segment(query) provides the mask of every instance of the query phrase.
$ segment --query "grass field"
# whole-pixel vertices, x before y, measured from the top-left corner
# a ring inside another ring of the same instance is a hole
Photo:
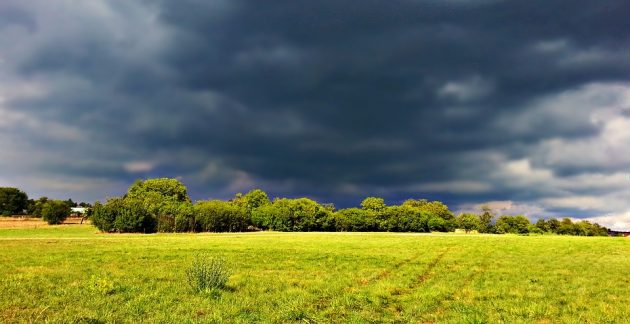
[[[136,235],[98,234],[94,228],[86,225],[63,225],[32,228],[0,228],[0,322],[305,322],[497,322],[582,323],[627,322],[630,318],[630,239],[545,236],[534,237],[448,234],[326,233],[170,234]],[[186,283],[185,270],[200,251],[224,257],[233,270],[227,290],[215,295],[194,294]]]

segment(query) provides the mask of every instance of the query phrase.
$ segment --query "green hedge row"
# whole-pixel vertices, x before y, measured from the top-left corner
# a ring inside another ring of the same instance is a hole
[[[254,230],[297,231],[346,231],[353,232],[370,231],[411,232],[452,231],[456,229],[486,233],[515,233],[520,234],[549,232],[574,235],[607,235],[607,229],[587,222],[572,223],[570,219],[543,221],[532,225],[525,216],[502,216],[495,221],[491,210],[484,208],[481,214],[464,213],[456,217],[443,202],[410,199],[399,205],[387,206],[382,198],[368,197],[362,202],[361,207],[336,210],[331,204],[322,204],[307,198],[277,198],[271,201],[265,192],[259,189],[253,190],[244,195],[238,194],[230,201],[211,200],[192,203],[183,184],[175,179],[162,178],[138,181],[131,186],[125,196],[109,199],[105,204],[95,203],[91,222],[103,232],[240,232]]]

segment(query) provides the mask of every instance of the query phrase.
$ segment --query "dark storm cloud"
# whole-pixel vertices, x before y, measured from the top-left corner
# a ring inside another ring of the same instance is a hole
[[[360,196],[374,193],[396,201],[411,196],[438,197],[455,205],[492,200],[512,200],[541,204],[550,211],[560,208],[540,201],[549,197],[565,197],[572,192],[564,182],[585,174],[611,175],[622,170],[623,163],[599,160],[581,164],[552,157],[554,139],[564,140],[566,149],[599,136],[612,124],[592,121],[595,110],[624,100],[612,98],[623,89],[582,98],[580,94],[598,84],[624,84],[630,81],[630,29],[627,20],[628,5],[623,1],[378,1],[282,1],[269,4],[253,1],[166,1],[153,3],[100,1],[74,6],[60,0],[60,10],[39,6],[34,2],[9,2],[0,7],[2,85],[13,85],[18,95],[5,94],[1,113],[30,126],[55,125],[50,132],[34,130],[15,135],[28,149],[4,163],[4,170],[27,168],[74,177],[80,182],[95,178],[127,182],[138,176],[180,176],[198,197],[262,186],[277,195],[308,195],[341,204],[356,203]],[[575,194],[612,192],[616,186],[586,187],[575,187]],[[18,166],[16,161],[35,150],[44,159]],[[0,125],[2,133],[17,132],[16,124]],[[90,197],[107,194],[92,187]],[[573,100],[589,101],[583,105],[572,105]],[[624,114],[605,116],[610,121]]]

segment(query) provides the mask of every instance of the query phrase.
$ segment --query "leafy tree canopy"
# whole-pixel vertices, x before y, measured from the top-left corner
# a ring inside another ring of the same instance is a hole
[[[11,215],[20,214],[24,212],[27,208],[28,198],[27,194],[16,188],[10,187],[0,187],[0,214],[5,215]]]
[[[42,218],[50,224],[61,224],[69,215],[71,211],[71,207],[69,207],[66,201],[56,200],[50,200],[45,203],[42,209]]]
[[[178,179],[164,178],[155,178],[157,179],[137,180],[128,190],[126,197],[143,200],[148,198],[153,199],[159,198],[164,199],[172,199],[179,202],[191,202],[191,201],[187,193],[187,188]]]
[[[386,205],[383,198],[377,197],[366,197],[361,203],[361,207],[365,210],[376,212],[381,212],[385,209]]]

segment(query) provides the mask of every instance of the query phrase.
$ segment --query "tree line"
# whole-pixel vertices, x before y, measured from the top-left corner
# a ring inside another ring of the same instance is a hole
[[[37,199],[29,199],[27,194],[17,188],[11,187],[0,187],[0,215],[4,216],[23,215],[27,215],[42,218],[50,224],[60,224],[70,215],[72,207],[77,207],[77,206],[89,208],[91,204],[82,202],[78,204],[71,199],[65,200],[52,200],[45,196]]]
[[[597,236],[608,235],[608,229],[597,224],[584,221],[572,222],[570,218],[541,220],[533,224],[524,216],[513,216],[503,215],[497,218],[489,207],[483,207],[480,213],[463,213],[457,216],[442,202],[423,199],[408,199],[400,205],[386,205],[383,198],[369,197],[362,201],[360,208],[337,209],[331,204],[322,204],[308,198],[276,198],[271,201],[264,191],[256,189],[244,194],[238,194],[229,201],[211,200],[192,202],[184,185],[176,179],[161,178],[136,181],[125,195],[108,199],[105,203],[94,203],[91,220],[98,229],[105,232],[139,232],[143,233],[164,232],[238,232],[260,230],[289,231],[394,232],[450,232],[459,229],[467,232],[528,234],[533,233],[552,233],[568,235]]]

